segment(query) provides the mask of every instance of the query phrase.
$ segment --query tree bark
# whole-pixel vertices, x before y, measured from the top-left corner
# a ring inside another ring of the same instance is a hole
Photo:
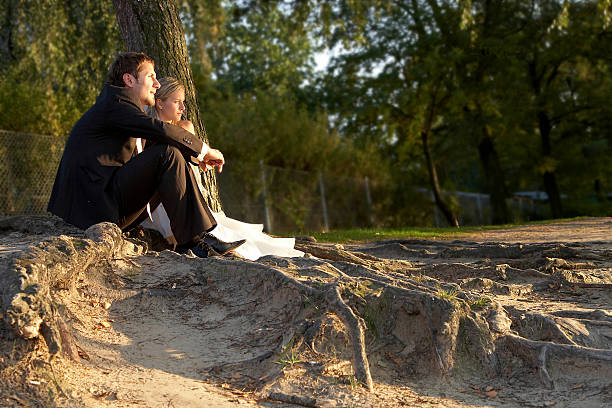
[[[113,0],[118,20],[126,46],[127,51],[143,52],[154,59],[156,72],[158,77],[172,76],[179,80],[185,87],[185,99],[186,111],[184,117],[193,122],[197,135],[208,144],[208,139],[205,128],[201,120],[193,81],[193,77],[184,36],[184,32],[176,2],[172,0]],[[202,178],[206,191],[202,191],[212,211],[218,211],[222,210],[218,192],[214,172],[206,172]]]
[[[486,128],[483,130],[484,136],[480,141],[478,147],[480,160],[483,168],[487,184],[487,189],[490,195],[490,200],[492,212],[492,224],[502,224],[510,222],[510,215],[506,200],[507,194],[505,184],[505,179],[503,171],[499,162],[499,158],[496,151],[491,136],[487,133]]]
[[[561,218],[563,215],[562,205],[555,172],[547,166],[546,167],[543,172],[543,178],[544,188],[548,196],[551,212],[553,218]],[[552,127],[549,117],[545,112],[539,111],[537,115],[541,141],[542,158],[545,160],[552,158],[552,148],[550,138]]]
[[[430,178],[430,182],[434,196],[436,204],[443,214],[450,226],[459,227],[459,223],[457,218],[450,208],[442,198],[437,173],[436,168],[431,155],[431,150],[429,140],[429,131],[422,131],[421,136],[424,153]]]
[[[15,57],[14,52],[13,36],[14,34],[17,16],[17,2],[13,0],[7,0],[5,7],[5,18],[2,23],[2,27],[0,30],[0,68],[4,68],[14,61]]]

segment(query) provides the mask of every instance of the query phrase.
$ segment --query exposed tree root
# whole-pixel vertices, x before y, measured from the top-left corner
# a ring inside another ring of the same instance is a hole
[[[18,336],[29,339],[38,337],[41,332],[41,327],[45,329],[45,337],[52,355],[61,350],[64,342],[68,355],[74,356],[74,352],[69,340],[65,324],[51,297],[51,291],[69,286],[68,282],[74,282],[80,274],[93,264],[122,256],[128,253],[144,253],[144,249],[124,240],[118,227],[110,223],[95,224],[85,232],[86,239],[68,237],[63,235],[42,243],[37,247],[33,246],[12,260],[8,271],[0,276],[2,291],[2,313],[8,324]]]
[[[272,401],[277,401],[297,405],[308,407],[317,407],[317,402],[315,398],[305,397],[295,395],[291,395],[275,392],[269,393],[268,399]]]
[[[367,255],[363,254],[361,258],[355,254],[345,251],[341,245],[326,245],[302,242],[300,243],[296,243],[295,248],[304,252],[310,253],[310,254],[320,258],[337,261],[343,261],[358,264],[367,265],[368,261],[361,259]]]
[[[365,348],[364,325],[363,319],[357,317],[351,308],[346,305],[341,296],[339,286],[335,285],[326,292],[326,297],[331,310],[339,316],[348,329],[353,346],[353,366],[357,380],[363,383],[371,393],[373,390],[373,384],[366,352]]]
[[[586,319],[594,321],[598,321],[612,322],[612,314],[606,312],[602,310],[585,311],[569,310],[562,310],[550,313],[556,316],[582,319]]]
[[[534,367],[538,368],[543,384],[550,388],[554,388],[554,382],[549,373],[547,365],[550,360],[554,358],[565,361],[572,360],[582,360],[590,362],[593,364],[604,364],[612,368],[612,350],[595,349],[576,345],[559,344],[545,341],[535,341],[511,334],[507,334],[502,339],[509,351],[523,358]]]
[[[9,258],[9,271],[2,276],[2,316],[17,336],[28,339],[44,336],[52,355],[62,351],[71,358],[79,360],[79,349],[64,307],[56,302],[57,294],[76,290],[76,283],[94,266],[111,272],[105,278],[109,291],[124,291],[134,305],[140,305],[144,298],[159,297],[176,304],[187,298],[198,299],[190,306],[224,301],[224,285],[238,281],[246,298],[224,306],[232,314],[256,313],[275,295],[287,300],[286,306],[264,321],[279,328],[262,341],[255,339],[258,349],[246,358],[211,364],[202,369],[222,378],[229,373],[275,367],[276,373],[283,372],[272,358],[280,358],[290,349],[333,363],[350,361],[355,378],[369,391],[374,391],[377,373],[393,371],[404,377],[417,378],[434,373],[446,376],[468,372],[489,377],[501,377],[503,359],[517,357],[527,366],[536,368],[544,387],[555,388],[565,373],[555,368],[563,361],[575,361],[593,365],[595,371],[612,369],[612,350],[608,350],[612,316],[590,303],[562,308],[564,288],[578,288],[588,293],[603,293],[612,286],[606,275],[610,257],[607,252],[586,247],[554,244],[519,245],[404,240],[371,245],[353,250],[340,246],[301,241],[297,247],[311,256],[294,259],[266,257],[254,262],[231,258],[195,259],[166,252],[189,267],[189,272],[168,271],[168,280],[147,285],[145,278],[137,287],[129,277],[111,273],[119,261],[128,268],[143,269],[142,265],[128,258],[142,255],[146,249],[124,238],[115,226],[100,224],[84,233],[55,237]],[[315,407],[316,400],[280,393],[271,393],[269,399]],[[532,309],[531,305],[553,298],[557,304],[549,310]],[[17,227],[0,222],[0,230]],[[572,282],[569,278],[584,276],[584,281]],[[133,309],[136,317],[145,306],[138,306]],[[331,342],[330,333],[336,333],[339,340]],[[574,262],[567,259],[592,260],[588,262]],[[332,352],[325,346],[330,344],[337,348]]]

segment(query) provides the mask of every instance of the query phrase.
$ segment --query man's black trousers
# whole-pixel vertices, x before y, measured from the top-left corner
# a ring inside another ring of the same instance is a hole
[[[151,212],[162,202],[170,220],[172,231],[179,245],[189,245],[205,232],[212,230],[217,225],[198,187],[195,177],[179,148],[167,145],[154,145],[146,148],[118,169],[113,177],[112,184],[112,193],[119,207],[119,227],[123,230],[127,230],[139,224],[147,217],[146,204],[150,203]]]

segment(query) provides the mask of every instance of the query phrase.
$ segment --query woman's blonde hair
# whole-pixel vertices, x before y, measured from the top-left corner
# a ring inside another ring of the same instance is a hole
[[[155,100],[160,99],[164,101],[171,95],[179,90],[185,90],[184,86],[176,79],[172,77],[164,77],[166,78],[159,79],[160,87],[156,92],[155,96]],[[145,109],[149,115],[154,118],[159,119],[155,106],[149,106]]]

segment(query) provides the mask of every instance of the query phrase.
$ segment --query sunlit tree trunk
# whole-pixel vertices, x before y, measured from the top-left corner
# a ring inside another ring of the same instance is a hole
[[[434,195],[435,203],[442,213],[450,226],[459,227],[458,219],[448,204],[443,200],[440,187],[436,168],[431,155],[431,151],[429,139],[430,131],[421,131],[421,137],[424,154],[427,166],[432,190]]]
[[[430,179],[430,183],[436,204],[446,219],[450,226],[459,227],[459,223],[456,215],[449,204],[442,198],[436,167],[432,155],[430,142],[430,138],[438,104],[440,101],[438,95],[438,85],[432,91],[430,104],[427,108],[425,120],[421,132],[421,141]]]
[[[200,116],[184,34],[183,26],[179,18],[179,10],[175,0],[113,0],[119,24],[127,51],[144,52],[155,60],[155,67],[158,78],[169,76],[177,78],[185,87],[185,101],[186,109],[185,118],[193,122],[198,136],[208,143],[208,138]],[[207,172],[203,179],[203,183],[207,191],[203,192],[211,209],[215,211],[221,211],[221,205],[216,184],[216,179],[213,172]]]

